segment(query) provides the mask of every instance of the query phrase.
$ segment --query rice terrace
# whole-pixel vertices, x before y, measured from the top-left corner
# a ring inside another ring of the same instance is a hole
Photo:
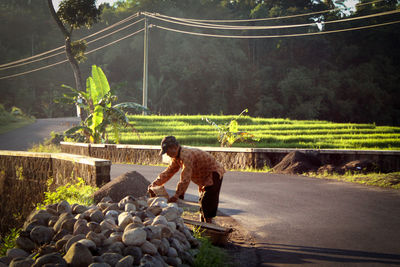
[[[299,148],[322,149],[369,149],[400,150],[400,127],[388,126],[378,126],[374,124],[344,123],[337,123],[313,120],[298,120],[244,116],[238,119],[238,130],[250,133],[261,140],[250,143],[238,143],[233,146],[267,148]],[[139,136],[134,132],[123,132],[120,142],[124,144],[135,144],[158,145],[163,136],[169,135],[172,128],[175,135],[183,144],[193,146],[220,146],[217,139],[218,131],[214,126],[207,123],[203,118],[208,118],[218,125],[224,125],[236,116],[220,115],[174,115],[164,116],[152,115],[148,116],[130,115],[129,119],[138,132]]]

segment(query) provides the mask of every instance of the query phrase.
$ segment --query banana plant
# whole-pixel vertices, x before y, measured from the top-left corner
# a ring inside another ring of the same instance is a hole
[[[113,102],[117,101],[117,97],[111,93],[108,81],[104,73],[100,67],[92,65],[92,75],[86,79],[86,92],[80,91],[66,85],[61,86],[70,89],[71,92],[62,96],[64,97],[57,102],[61,102],[78,105],[88,114],[87,118],[78,126],[73,127],[65,132],[65,136],[73,139],[77,141],[83,141],[93,143],[103,143],[108,142],[108,137],[107,128],[109,127],[114,136],[115,142],[119,144],[120,138],[120,127],[130,128],[137,133],[133,126],[129,122],[125,110],[132,109],[138,111],[145,111],[150,112],[147,108],[139,104],[132,102],[126,102],[113,105]]]
[[[208,123],[213,126],[217,129],[219,134],[218,136],[218,140],[222,148],[223,147],[231,147],[234,143],[243,142],[248,142],[250,143],[257,142],[261,139],[255,137],[253,134],[247,132],[239,131],[239,127],[238,120],[243,114],[248,112],[248,109],[245,109],[238,115],[228,123],[223,125],[219,125],[214,122],[208,118],[201,118]]]

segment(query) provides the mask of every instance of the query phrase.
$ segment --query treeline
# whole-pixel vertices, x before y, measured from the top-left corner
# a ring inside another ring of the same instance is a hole
[[[237,114],[247,107],[251,116],[328,120],[336,122],[365,122],[390,125],[400,125],[400,71],[400,23],[385,26],[360,30],[308,36],[256,39],[234,39],[194,36],[166,31],[156,27],[150,28],[149,51],[149,107],[155,114]],[[221,0],[163,0],[127,0],[112,7],[104,6],[101,23],[96,24],[92,29],[79,31],[78,39],[140,11],[154,12],[170,16],[201,19],[239,19],[277,17],[321,11],[338,7],[331,1],[281,1],[277,0],[261,1],[239,0],[235,1]],[[25,0],[2,0],[0,6],[1,20],[0,64],[36,54],[63,45],[63,39],[48,11],[47,1]],[[27,113],[40,117],[70,116],[74,114],[74,108],[55,104],[53,100],[65,92],[61,84],[75,85],[70,66],[66,63],[48,69],[18,77],[0,80],[1,103],[7,108],[18,106]],[[92,63],[102,67],[120,101],[142,102],[143,44],[143,32],[89,55],[86,61],[80,65],[84,77],[88,76]],[[230,35],[282,35],[320,31],[316,26],[258,31],[230,31],[195,29],[184,26],[175,25],[149,18],[149,23],[182,30]],[[385,0],[359,6],[355,12],[347,13],[337,10],[323,14],[323,22],[362,16],[398,9],[397,0]],[[340,30],[399,20],[400,16],[395,14],[339,23],[324,23],[324,31]],[[302,24],[313,22],[321,14],[260,22],[248,22],[250,26]],[[65,54],[58,57],[13,69],[1,70],[0,77],[33,69],[65,59]],[[118,39],[143,27],[143,22],[88,46],[89,50]]]

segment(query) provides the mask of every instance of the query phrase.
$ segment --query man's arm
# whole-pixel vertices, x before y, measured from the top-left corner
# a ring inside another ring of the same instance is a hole
[[[191,166],[189,166],[185,165],[181,173],[181,175],[179,183],[177,185],[176,192],[174,196],[169,199],[169,202],[176,202],[179,197],[179,196],[184,195],[189,185],[191,180],[192,170]]]
[[[175,159],[173,159],[170,165],[161,173],[159,175],[156,180],[154,180],[152,184],[149,186],[159,186],[164,185],[167,181],[171,179],[174,174],[180,169],[180,166]]]

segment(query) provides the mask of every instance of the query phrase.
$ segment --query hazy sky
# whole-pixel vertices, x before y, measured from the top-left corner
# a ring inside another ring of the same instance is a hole
[[[102,3],[110,3],[110,5],[111,5],[116,2],[118,1],[116,0],[97,0],[97,2],[96,2],[98,5]],[[52,0],[53,4],[56,10],[57,8],[58,10],[58,7],[59,3],[63,0]]]

